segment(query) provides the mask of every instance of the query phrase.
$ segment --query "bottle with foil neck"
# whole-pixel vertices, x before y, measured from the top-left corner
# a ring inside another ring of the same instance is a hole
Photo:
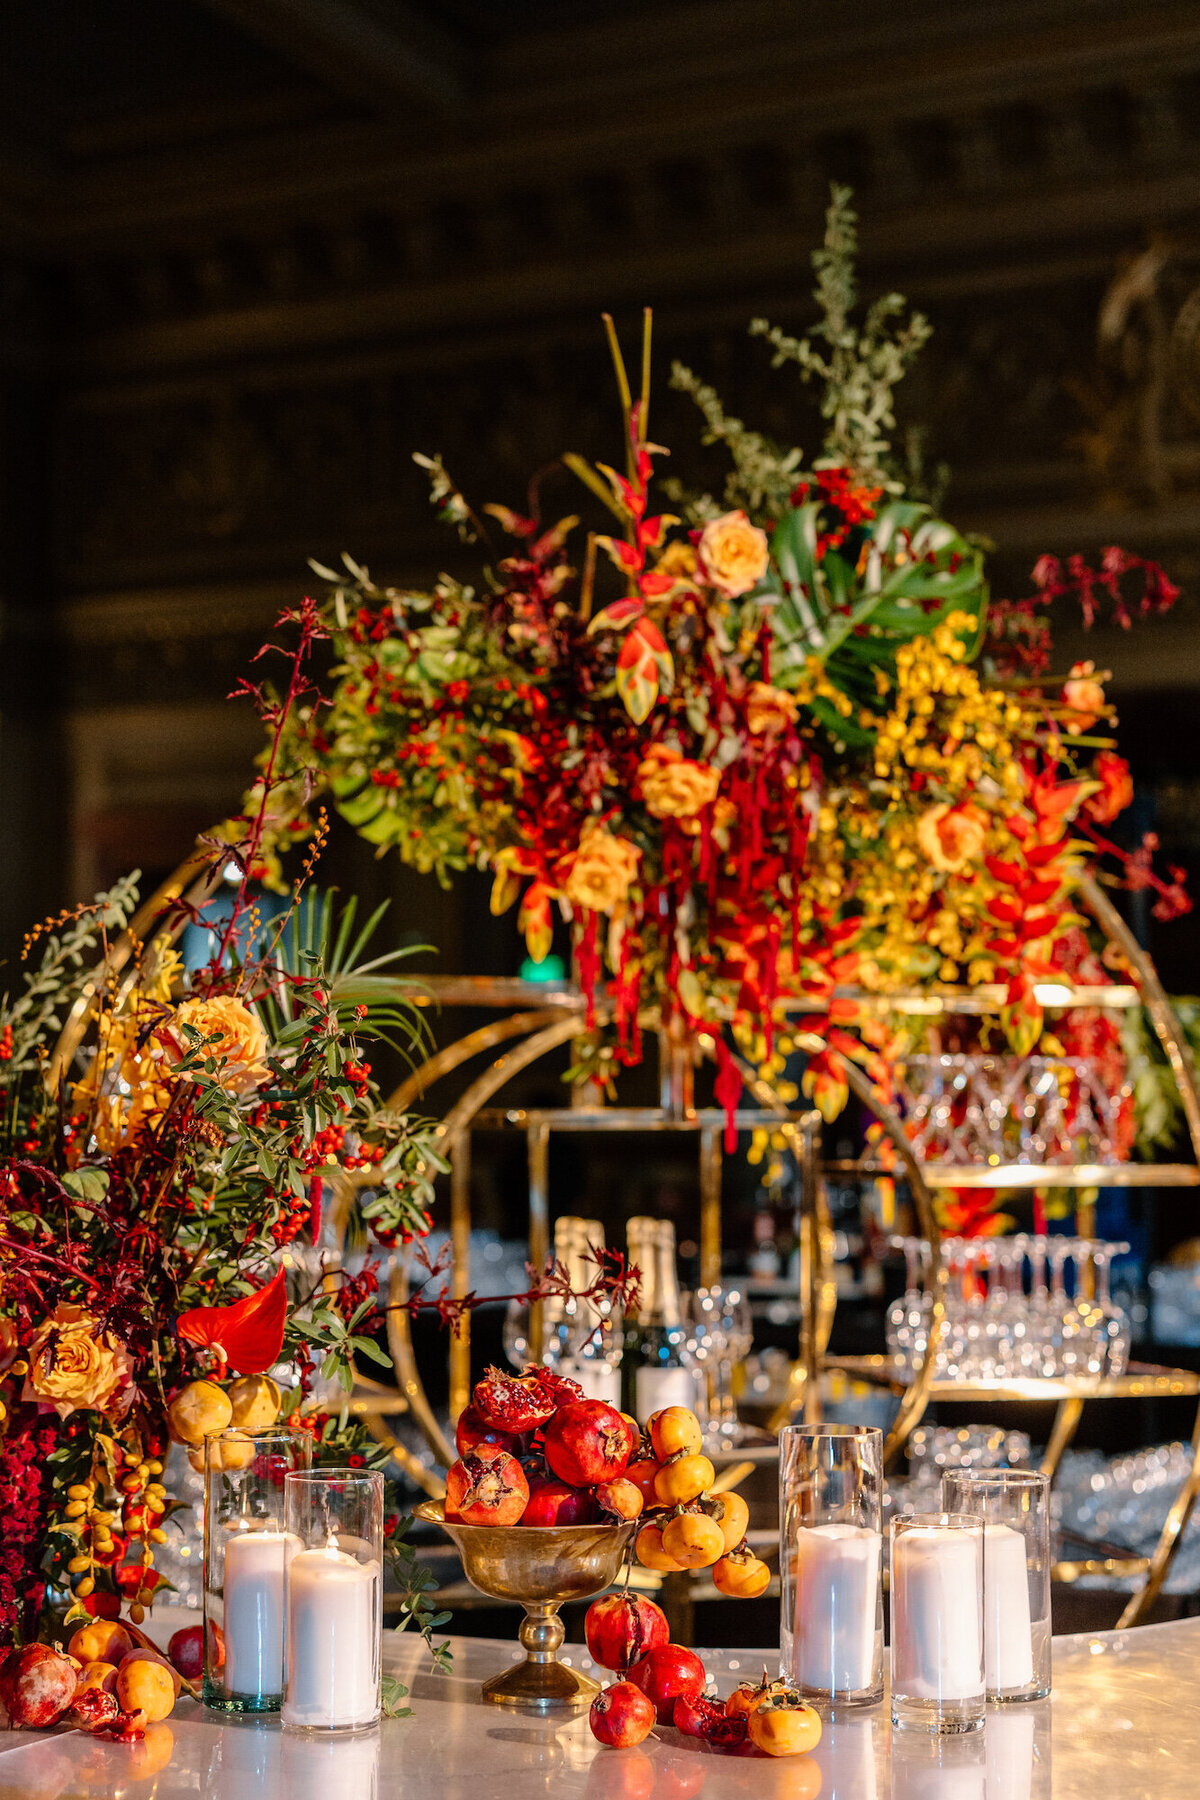
[[[627,1319],[624,1355],[626,1409],[644,1424],[652,1414],[674,1404],[694,1409],[697,1398],[696,1382],[687,1352],[678,1282],[674,1226],[670,1221],[640,1216],[627,1222],[629,1261],[640,1269],[642,1278],[638,1310]]]

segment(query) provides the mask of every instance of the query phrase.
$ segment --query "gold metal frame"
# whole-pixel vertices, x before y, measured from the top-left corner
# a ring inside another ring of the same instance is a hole
[[[487,1105],[512,1077],[578,1034],[586,1006],[574,988],[474,977],[426,979],[420,1004],[495,1006],[507,1013],[437,1052],[394,1091],[389,1104],[407,1108],[433,1084],[474,1058],[518,1038],[471,1083],[439,1127],[441,1146],[451,1165],[452,1286],[457,1298],[469,1290],[469,1131]],[[525,1124],[530,1136],[530,1262],[541,1267],[548,1251],[547,1149],[551,1130],[693,1130],[700,1139],[702,1273],[707,1282],[719,1275],[722,1116],[697,1113],[692,1101],[692,1052],[660,1033],[662,1106],[655,1110],[578,1106],[538,1115],[503,1113],[505,1124]],[[1134,972],[1136,987],[1069,988],[1048,982],[1039,996],[1045,1005],[1145,1006],[1178,1085],[1196,1164],[1104,1167],[1036,1171],[1036,1185],[1195,1185],[1200,1182],[1200,1093],[1183,1034],[1154,968],[1097,882],[1082,882],[1079,896]],[[743,1065],[743,1078],[764,1111],[739,1117],[743,1129],[770,1123],[784,1131],[802,1175],[802,1344],[790,1395],[779,1417],[814,1416],[836,1301],[829,1218],[812,1114],[792,1114],[767,1083]],[[1029,1169],[944,1170],[918,1162],[897,1115],[880,1104],[862,1070],[845,1062],[849,1087],[882,1124],[906,1172],[921,1230],[932,1248],[933,1322],[925,1360],[904,1393],[885,1447],[895,1457],[936,1392],[933,1355],[944,1320],[945,1280],[932,1193],[942,1186],[1010,1187],[1033,1184]],[[395,1394],[376,1383],[359,1383],[351,1402],[418,1485],[435,1498],[442,1484],[392,1434],[387,1417],[409,1409],[437,1457],[448,1463],[454,1453],[434,1414],[417,1369],[406,1310],[407,1269],[399,1264],[392,1272],[387,1332],[399,1382]],[[150,937],[170,901],[199,888],[209,863],[197,850],[142,906],[98,967],[64,1024],[49,1065],[48,1081],[57,1090],[81,1044],[103,982],[120,975]],[[1200,1414],[1197,1410],[1191,1469],[1169,1514],[1141,1587],[1121,1614],[1121,1627],[1138,1623],[1156,1599],[1200,1494]],[[1003,988],[852,996],[862,1005],[878,1013],[992,1013],[1004,1002]],[[1055,1468],[1075,1432],[1085,1395],[1063,1393],[1045,1458]],[[466,1403],[470,1377],[469,1324],[465,1324],[450,1346],[451,1415]],[[358,1171],[336,1183],[338,1230],[344,1231],[355,1189],[370,1178]],[[820,1010],[818,1002],[800,998],[785,1007],[797,1017]],[[714,1040],[701,1033],[698,1049],[712,1055]],[[655,1030],[658,1017],[649,1011],[640,1022]],[[815,1049],[823,1041],[800,1028]],[[1171,1382],[1179,1371],[1153,1371]],[[540,1332],[535,1309],[531,1337]],[[972,1393],[959,1385],[955,1399]]]

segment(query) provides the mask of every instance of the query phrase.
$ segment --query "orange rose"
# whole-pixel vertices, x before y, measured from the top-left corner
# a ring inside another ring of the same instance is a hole
[[[654,817],[687,819],[696,815],[715,798],[720,780],[720,771],[708,765],[685,760],[679,751],[664,745],[653,745],[639,766],[638,778],[648,810]]]
[[[227,1092],[236,1095],[253,1091],[269,1078],[270,1071],[264,1059],[267,1047],[266,1034],[257,1016],[241,1001],[229,995],[185,1001],[159,1031],[157,1040],[168,1062],[174,1064],[199,1048],[202,1058],[193,1068],[181,1072],[189,1080],[204,1079],[203,1061],[213,1060],[217,1066],[216,1082]],[[216,1040],[199,1044],[197,1040]]]
[[[748,688],[746,718],[749,731],[754,735],[777,734],[795,722],[798,710],[797,702],[793,696],[765,682],[755,682]]]
[[[21,1399],[52,1406],[63,1419],[76,1409],[100,1411],[115,1421],[125,1415],[134,1395],[133,1361],[121,1341],[108,1331],[101,1331],[97,1319],[80,1306],[62,1302],[36,1332],[29,1351],[29,1369]]]
[[[921,815],[917,825],[917,842],[928,861],[937,869],[949,872],[956,872],[980,856],[986,837],[986,821],[978,809],[968,806],[950,806],[941,802],[930,807]]]
[[[1092,773],[1101,785],[1100,791],[1091,795],[1084,805],[1084,811],[1098,823],[1110,823],[1133,802],[1134,789],[1129,764],[1114,752],[1104,751],[1097,756]]]
[[[579,847],[571,858],[564,886],[565,894],[572,905],[583,909],[613,914],[623,907],[630,886],[636,875],[642,852],[635,846],[598,825],[586,826]]]
[[[697,548],[698,572],[708,584],[727,598],[735,598],[750,591],[766,572],[769,560],[768,540],[764,532],[750,523],[743,511],[737,510],[710,521],[702,531]]]
[[[1070,677],[1063,686],[1061,699],[1070,710],[1070,716],[1064,721],[1068,734],[1078,735],[1089,730],[1105,713],[1106,703],[1102,682],[1108,675],[1097,676],[1093,661],[1073,664]]]

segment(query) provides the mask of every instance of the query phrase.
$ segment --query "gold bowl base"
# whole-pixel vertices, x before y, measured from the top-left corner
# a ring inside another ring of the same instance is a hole
[[[602,1684],[556,1660],[566,1634],[557,1608],[566,1601],[585,1599],[610,1587],[619,1573],[636,1524],[559,1527],[506,1527],[470,1526],[445,1522],[443,1502],[425,1501],[414,1509],[418,1517],[441,1526],[458,1547],[466,1576],[478,1590],[494,1598],[519,1601],[526,1610],[518,1634],[526,1659],[482,1685],[485,1701],[543,1713],[555,1708],[577,1709],[590,1704]]]
[[[525,1661],[483,1683],[482,1692],[484,1700],[500,1705],[542,1712],[557,1708],[579,1709],[588,1706],[601,1689],[599,1682],[557,1661],[546,1664]]]

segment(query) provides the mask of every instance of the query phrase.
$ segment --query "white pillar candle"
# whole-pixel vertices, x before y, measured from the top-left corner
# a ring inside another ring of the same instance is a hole
[[[287,1687],[281,1714],[285,1723],[306,1727],[341,1728],[370,1724],[377,1716],[381,1620],[381,1567],[376,1561],[363,1564],[340,1550],[333,1538],[324,1549],[299,1551],[287,1564]]]
[[[795,1610],[793,1648],[793,1678],[803,1689],[858,1693],[872,1686],[874,1675],[882,1537],[879,1533],[851,1524],[829,1523],[799,1528],[796,1535]]]
[[[892,1593],[893,1693],[910,1698],[948,1700],[975,1698],[984,1692],[977,1536],[966,1531],[936,1526],[917,1526],[896,1536],[893,1548]]]
[[[984,1531],[985,1657],[986,1684],[990,1693],[1028,1687],[1033,1681],[1032,1637],[1025,1537],[1020,1531],[1002,1524],[988,1524]]]
[[[225,1642],[224,1687],[231,1696],[278,1696],[283,1690],[284,1569],[288,1535],[282,1531],[246,1528],[232,1531],[224,1548],[223,1627]]]

